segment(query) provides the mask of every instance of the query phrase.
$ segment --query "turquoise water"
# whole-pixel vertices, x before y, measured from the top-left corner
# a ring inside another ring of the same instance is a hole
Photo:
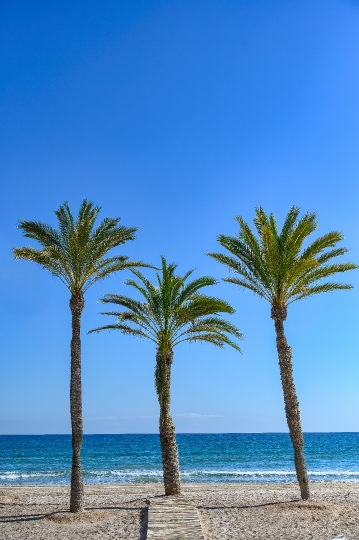
[[[178,434],[177,439],[179,448],[181,476],[182,482],[227,482],[242,483],[295,482],[291,443],[288,434]],[[118,482],[158,482],[162,480],[159,438],[155,435],[85,435],[82,454],[85,483]],[[0,436],[0,484],[66,483],[70,482],[71,454],[71,437],[66,435],[46,435],[40,436]],[[318,481],[359,481],[359,433],[307,433],[305,437],[305,453],[310,479]]]

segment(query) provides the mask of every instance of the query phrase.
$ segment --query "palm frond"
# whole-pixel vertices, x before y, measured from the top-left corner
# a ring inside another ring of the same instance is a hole
[[[118,330],[125,334],[144,339],[148,339],[154,341],[148,333],[143,331],[139,329],[133,328],[127,325],[123,324],[113,324],[111,325],[107,325],[90,330],[87,334],[98,333],[105,330],[111,331],[114,330]]]
[[[209,343],[223,349],[226,345],[230,346],[236,350],[241,353],[242,352],[238,344],[229,338],[224,334],[210,332],[208,333],[201,333],[193,335],[190,335],[177,342],[179,343],[187,341],[187,342],[191,343],[204,342]]]
[[[253,274],[254,278],[262,281],[268,289],[273,289],[273,279],[267,266],[264,255],[261,249],[259,241],[253,242],[253,233],[249,235],[250,227],[243,221],[238,218],[240,225],[240,230],[237,237],[232,237],[225,235],[218,235],[218,241],[222,246],[233,254],[246,268],[247,272]],[[246,240],[247,236],[251,241],[248,245]],[[245,225],[246,234],[244,234],[244,223]],[[255,250],[251,249],[254,244],[255,246]]]
[[[239,339],[243,339],[244,337],[237,327],[228,321],[219,317],[208,317],[200,319],[193,322],[187,331],[190,334],[200,332],[206,332],[210,331],[217,332],[225,332]]]
[[[224,313],[233,314],[235,309],[227,302],[219,298],[202,295],[197,294],[192,300],[177,310],[177,315],[179,322],[189,322],[204,316]]]
[[[290,300],[287,304],[289,305],[295,301],[304,299],[319,293],[332,292],[338,290],[350,290],[354,287],[352,285],[340,283],[331,282],[327,282],[322,284],[313,286],[303,287],[302,292],[298,292],[297,294],[292,296]]]
[[[321,265],[327,262],[333,258],[336,257],[344,255],[349,251],[347,248],[341,247],[342,248],[338,248],[330,250],[318,256],[316,259],[319,265]]]
[[[23,236],[38,241],[44,248],[51,247],[55,247],[59,249],[63,249],[62,239],[58,232],[51,226],[41,222],[31,221],[19,221],[18,228],[23,229]]]
[[[244,263],[242,257],[235,258],[235,257],[219,253],[206,253],[219,262],[227,266],[231,270],[232,270],[237,274],[241,276],[241,278],[223,278],[223,281],[237,284],[243,287],[251,290],[260,296],[269,300],[274,293],[272,286],[266,288],[259,276],[255,271],[253,263]]]
[[[21,248],[13,248],[13,254],[15,259],[21,259],[37,263],[44,269],[51,273],[53,277],[57,277],[67,286],[69,286],[71,282],[71,276],[66,267],[65,267],[58,251],[54,249],[46,249],[40,250],[30,247],[23,247]]]
[[[266,298],[269,302],[271,299],[271,295],[262,287],[260,283],[254,281],[252,282],[245,279],[237,278],[233,277],[229,277],[227,278],[223,278],[224,283],[225,282],[232,283],[246,289],[250,290],[262,298]]]
[[[286,247],[288,240],[292,233],[299,216],[300,212],[300,207],[292,206],[288,213],[286,217],[281,231],[279,237],[280,244],[283,246],[283,250]]]
[[[183,285],[181,290],[177,296],[176,302],[179,306],[189,299],[195,294],[202,288],[204,287],[216,285],[218,283],[216,279],[210,276],[203,276],[193,281],[186,285]],[[184,278],[183,283],[186,282]]]
[[[339,242],[343,240],[343,234],[336,231],[332,231],[320,237],[313,242],[305,249],[303,251],[301,258],[312,258],[322,253],[324,249],[331,248],[335,246]]]

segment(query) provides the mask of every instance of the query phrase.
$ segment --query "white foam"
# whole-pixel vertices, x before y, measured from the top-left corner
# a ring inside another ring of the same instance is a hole
[[[294,470],[284,470],[280,469],[276,470],[220,469],[203,469],[183,470],[180,474],[183,481],[200,481],[204,482],[213,481],[242,481],[255,483],[273,481],[277,482],[284,481],[295,482],[296,474]],[[90,469],[84,470],[84,481],[104,482],[109,481],[129,482],[134,481],[161,481],[163,477],[162,469],[113,469],[103,470]],[[70,470],[54,471],[45,471],[23,472],[13,470],[0,472],[0,482],[27,481],[60,482],[68,482],[70,478]],[[309,479],[337,481],[347,481],[347,482],[359,480],[359,471],[337,470],[329,470],[325,471],[308,471]]]
[[[23,473],[12,471],[6,471],[0,474],[0,479],[5,480],[24,479],[28,478],[43,477],[57,477],[62,475],[62,473],[42,472],[27,473]]]

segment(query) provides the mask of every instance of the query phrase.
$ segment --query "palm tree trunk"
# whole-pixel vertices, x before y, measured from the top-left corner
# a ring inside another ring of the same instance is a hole
[[[290,435],[294,450],[294,458],[297,478],[299,483],[302,499],[310,499],[310,494],[306,465],[303,453],[304,440],[301,425],[299,406],[293,377],[292,360],[292,354],[291,349],[288,344],[284,332],[284,320],[286,320],[287,310],[285,306],[272,306],[271,317],[275,322],[276,340],[279,361],[280,373],[284,397],[285,411]]]
[[[178,449],[176,439],[175,430],[170,413],[170,395],[171,367],[173,360],[173,352],[171,351],[164,356],[158,350],[156,358],[156,384],[159,391],[158,395],[160,407],[160,415],[159,428],[162,457],[165,494],[175,496],[181,494],[181,490],[179,472],[179,468]],[[162,373],[163,377],[160,384],[158,384],[158,373]]]
[[[84,307],[84,299],[82,295],[72,295],[70,301],[70,306],[72,314],[71,364],[70,397],[70,406],[72,430],[72,447],[73,451],[72,460],[71,488],[70,505],[70,512],[81,512],[83,509],[83,501],[84,497],[81,461],[81,452],[83,432],[82,407],[81,361],[81,342],[80,338],[81,318],[81,314]]]

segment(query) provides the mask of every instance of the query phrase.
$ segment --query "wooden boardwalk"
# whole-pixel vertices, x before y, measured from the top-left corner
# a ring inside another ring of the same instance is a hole
[[[162,497],[151,498],[148,514],[147,540],[205,540],[198,513],[196,508],[192,505],[183,497]]]

